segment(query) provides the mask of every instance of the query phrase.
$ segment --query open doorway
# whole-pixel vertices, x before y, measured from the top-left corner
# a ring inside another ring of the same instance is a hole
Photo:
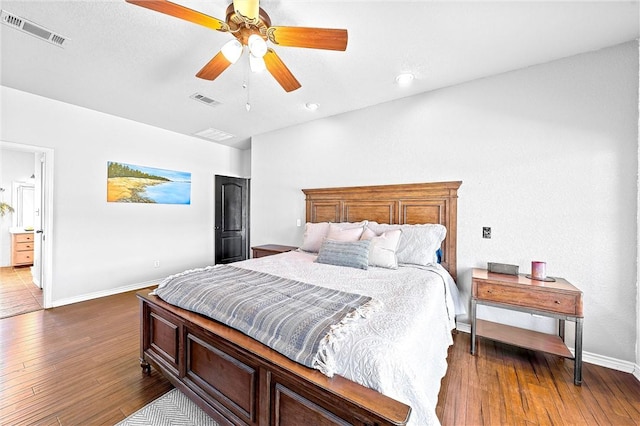
[[[2,256],[0,260],[3,288],[8,283],[12,283],[12,297],[16,302],[11,315],[21,314],[19,306],[22,305],[25,312],[36,310],[34,306],[27,303],[29,292],[34,298],[39,297],[39,306],[46,308],[51,307],[52,267],[51,257],[52,249],[52,239],[49,232],[52,228],[53,149],[0,141],[0,159],[3,163],[0,186],[5,189],[0,196],[0,201],[10,206],[9,213],[0,218],[0,235]],[[14,164],[13,159],[20,159],[23,165]],[[27,167],[30,158],[32,167]],[[25,300],[21,300],[21,295],[25,295]],[[4,316],[0,311],[0,317]]]

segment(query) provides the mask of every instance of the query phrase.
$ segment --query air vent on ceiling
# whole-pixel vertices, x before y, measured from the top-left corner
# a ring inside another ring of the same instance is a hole
[[[67,43],[67,38],[53,32],[39,25],[5,11],[6,10],[0,10],[0,19],[2,23],[18,30],[46,41],[52,44],[63,48],[66,41]]]
[[[233,135],[225,132],[214,128],[209,128],[194,134],[195,136],[219,142],[236,137]]]
[[[215,100],[203,95],[198,93],[195,93],[189,97],[193,99],[210,106],[216,106],[221,104],[221,102]]]

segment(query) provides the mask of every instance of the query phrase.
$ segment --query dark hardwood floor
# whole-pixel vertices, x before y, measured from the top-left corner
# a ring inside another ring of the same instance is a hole
[[[33,312],[0,320],[0,425],[113,425],[166,392],[173,387],[156,370],[149,376],[143,374],[139,364],[139,324],[138,303],[134,292],[117,295],[52,309]]]
[[[0,425],[112,425],[171,389],[171,384],[153,369],[150,377],[143,374],[138,363],[139,345],[138,303],[134,293],[130,292],[48,310],[33,312],[0,320]],[[573,386],[573,361],[480,340],[476,357],[469,355],[469,334],[459,333],[455,335],[455,345],[449,350],[449,370],[442,383],[437,413],[443,425],[551,424],[556,425],[640,425],[640,383],[632,375],[588,364],[583,367],[584,384],[580,387]]]
[[[449,350],[447,375],[443,378],[436,412],[443,425],[640,425],[640,382],[633,375],[583,362],[583,382],[581,387],[573,384],[573,361],[556,356],[531,351],[479,338],[477,356],[470,356],[470,336],[466,333],[459,333],[454,336],[455,344]]]

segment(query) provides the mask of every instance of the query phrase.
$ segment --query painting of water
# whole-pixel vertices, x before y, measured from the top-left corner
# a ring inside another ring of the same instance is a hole
[[[108,162],[107,167],[108,171],[107,180],[107,202],[178,204],[190,205],[191,193],[191,173],[149,167],[115,162]]]

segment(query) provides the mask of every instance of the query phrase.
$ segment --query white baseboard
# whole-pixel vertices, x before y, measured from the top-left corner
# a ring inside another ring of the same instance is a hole
[[[583,352],[583,361],[604,367],[609,368],[620,371],[633,374],[637,366],[632,362],[625,361],[601,355],[587,352]],[[572,351],[570,347],[570,349],[573,354],[573,349]],[[635,373],[634,376],[638,377]]]
[[[620,371],[628,373],[632,373],[640,382],[640,366],[631,362],[617,359],[601,355],[583,351],[583,362],[585,362]],[[458,331],[471,334],[470,324],[459,322],[456,328]],[[569,348],[573,355],[574,351],[573,348]]]
[[[85,301],[98,298],[141,289],[157,285],[162,279],[156,279],[148,281],[115,288],[97,292],[86,294],[64,299],[54,301],[51,307],[58,307],[66,305]]]
[[[456,330],[462,332],[470,334],[471,332],[471,328],[469,323],[465,323],[459,322],[456,325]]]

